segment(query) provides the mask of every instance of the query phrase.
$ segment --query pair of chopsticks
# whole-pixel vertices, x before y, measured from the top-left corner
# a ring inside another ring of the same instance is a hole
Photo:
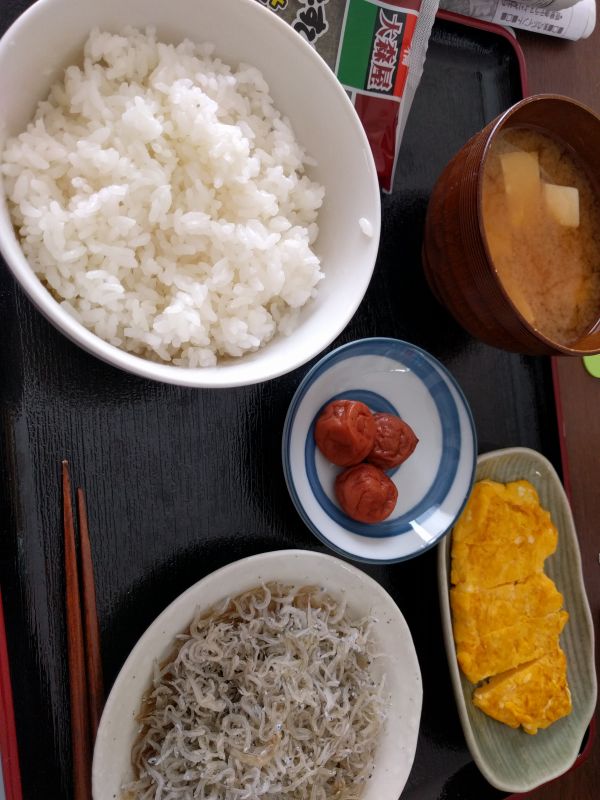
[[[73,511],[71,484],[68,461],[62,461],[63,520],[65,561],[67,643],[70,698],[71,738],[74,800],[91,800],[91,767],[93,747],[103,705],[103,682],[95,588],[84,491],[78,487],[76,494],[79,537],[79,559],[77,551],[76,529]]]

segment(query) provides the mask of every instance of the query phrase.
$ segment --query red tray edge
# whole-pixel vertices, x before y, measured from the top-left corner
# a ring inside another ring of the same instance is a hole
[[[471,27],[492,33],[505,39],[509,42],[513,49],[519,65],[519,73],[522,92],[524,97],[529,94],[528,87],[527,71],[525,57],[522,48],[516,39],[505,27],[495,23],[488,22],[443,9],[439,9],[436,15],[437,18],[457,23],[467,27]]]
[[[22,800],[22,792],[15,721],[6,635],[2,600],[2,596],[0,592],[0,755],[6,800]]]

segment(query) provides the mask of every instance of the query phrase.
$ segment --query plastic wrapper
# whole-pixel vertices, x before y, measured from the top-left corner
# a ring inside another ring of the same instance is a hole
[[[255,0],[283,18],[317,50],[344,86],[361,120],[371,146],[381,187],[384,191],[391,192],[400,143],[410,108],[423,71],[428,42],[438,6],[437,0]]]
[[[593,32],[596,22],[596,0],[526,0],[522,3],[515,0],[441,0],[440,6],[445,9],[483,20],[514,28],[572,40],[586,38]]]

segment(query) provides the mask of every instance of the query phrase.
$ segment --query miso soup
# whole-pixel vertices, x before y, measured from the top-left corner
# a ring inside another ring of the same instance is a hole
[[[512,300],[528,322],[549,339],[564,345],[572,344],[591,328],[598,316],[600,308],[600,203],[588,178],[567,147],[556,140],[534,129],[516,128],[500,132],[489,152],[484,171],[482,193],[483,223],[489,251],[501,281]]]

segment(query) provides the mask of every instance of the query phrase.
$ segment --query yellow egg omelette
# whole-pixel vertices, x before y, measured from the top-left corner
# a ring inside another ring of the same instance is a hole
[[[452,556],[450,597],[457,659],[464,674],[474,684],[489,678],[474,691],[474,704],[487,714],[512,727],[522,726],[527,733],[535,733],[571,711],[571,702],[567,679],[566,659],[559,643],[559,635],[568,619],[568,613],[563,608],[563,598],[552,580],[543,572],[545,559],[556,550],[558,533],[549,513],[540,504],[536,489],[530,482],[522,480],[504,484],[484,479],[475,484],[469,500],[452,534]]]

